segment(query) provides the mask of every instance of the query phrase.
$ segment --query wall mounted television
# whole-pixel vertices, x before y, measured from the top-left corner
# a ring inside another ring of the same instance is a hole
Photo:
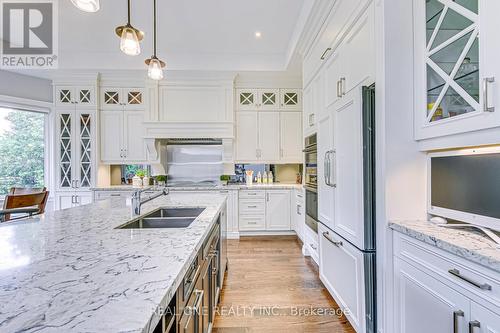
[[[429,154],[428,169],[428,214],[477,225],[500,231],[500,147],[490,148],[466,149],[454,151],[440,152]]]

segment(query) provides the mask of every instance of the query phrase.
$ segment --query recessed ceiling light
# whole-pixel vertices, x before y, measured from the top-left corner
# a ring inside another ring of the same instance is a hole
[[[255,37],[257,38],[261,38],[262,35],[260,31],[256,31],[258,32],[255,32]]]

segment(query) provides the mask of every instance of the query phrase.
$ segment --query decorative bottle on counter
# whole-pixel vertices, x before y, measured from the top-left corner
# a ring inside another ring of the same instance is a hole
[[[135,175],[132,179],[132,186],[135,187],[142,187],[143,183],[141,178],[139,176]]]
[[[257,183],[262,183],[262,176],[260,172],[260,170],[257,175]]]
[[[273,184],[274,180],[273,177],[273,173],[270,171],[268,174],[268,184]]]
[[[146,175],[146,177],[145,175],[142,179],[142,185],[145,186],[149,186],[150,181],[150,177]]]
[[[267,184],[268,180],[267,172],[265,170],[262,177],[262,183]]]

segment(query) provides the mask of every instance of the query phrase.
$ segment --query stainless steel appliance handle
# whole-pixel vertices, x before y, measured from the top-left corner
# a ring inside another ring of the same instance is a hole
[[[487,112],[493,112],[495,111],[495,107],[489,107],[488,100],[489,102],[489,92],[488,87],[489,89],[489,84],[495,82],[495,78],[494,77],[490,77],[488,78],[484,78],[483,81],[483,103],[484,111]]]
[[[324,172],[323,171],[324,180],[325,184],[329,186],[329,176],[328,171],[329,165],[328,160],[329,162],[329,151],[326,151],[324,155],[324,164],[323,162]]]
[[[320,58],[320,60],[324,60],[326,56],[327,53],[333,49],[329,47],[323,52],[323,53]]]
[[[492,290],[492,286],[486,283],[480,283],[462,275],[458,269],[451,269],[447,271],[449,272],[449,273],[468,283],[475,286],[476,287],[483,290]]]
[[[337,158],[336,151],[335,149],[330,151],[333,157],[333,179],[331,182],[331,186],[335,188],[337,187],[337,179],[336,162]],[[330,166],[330,170],[332,169]]]
[[[346,94],[345,87],[346,78],[344,77],[343,76],[340,80],[341,92],[341,97],[345,95]]]
[[[458,322],[458,317],[464,317],[464,311],[460,310],[458,310],[453,312],[453,333],[459,333]]]
[[[474,329],[476,328],[480,328],[481,326],[479,321],[475,320],[474,321],[470,321],[469,324],[469,333],[474,333]]]
[[[330,237],[329,233],[330,232],[326,231],[321,234],[330,242],[334,245],[338,247],[342,246],[343,244],[343,242],[341,241],[335,241],[331,238]]]

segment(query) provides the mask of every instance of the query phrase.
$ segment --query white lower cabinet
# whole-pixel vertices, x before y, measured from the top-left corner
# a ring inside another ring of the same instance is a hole
[[[266,230],[291,230],[290,215],[290,191],[286,190],[274,190],[272,191],[266,191]]]
[[[93,202],[92,192],[88,191],[83,192],[77,191],[78,192],[72,191],[66,192],[60,192],[56,193],[56,210],[58,210],[76,207],[83,205],[89,204]]]
[[[239,231],[291,231],[290,190],[241,190],[239,194]]]
[[[393,304],[394,332],[403,333],[500,333],[500,298],[498,273],[461,258],[402,234],[394,231],[394,300]]]
[[[319,243],[319,273],[320,279],[343,311],[355,330],[359,333],[366,332],[365,305],[365,269],[363,253],[350,244],[334,234],[320,223],[318,227]]]
[[[439,281],[402,260],[396,258],[395,263],[395,299],[398,306],[394,306],[396,320],[395,331],[402,333],[417,333],[426,332],[430,333],[453,332],[465,332],[465,329],[458,331],[454,331],[454,324],[464,328],[469,319],[465,317],[468,313],[469,303],[468,299]]]
[[[469,326],[470,326],[469,333],[496,333],[500,332],[500,315],[494,313],[488,309],[474,302],[471,302],[471,309]]]
[[[291,220],[291,229],[295,231],[300,240],[304,243],[305,221],[305,208],[304,191],[301,189],[295,189],[294,194],[291,199],[291,203],[292,207],[291,212],[292,215]]]
[[[238,190],[222,190],[218,193],[227,195],[227,226],[228,238],[238,238]]]

